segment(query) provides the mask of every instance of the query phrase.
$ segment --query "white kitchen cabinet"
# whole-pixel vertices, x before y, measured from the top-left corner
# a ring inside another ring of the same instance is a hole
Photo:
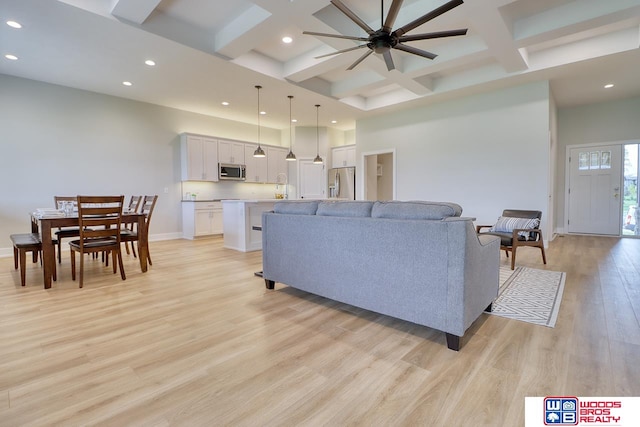
[[[262,222],[262,213],[273,210],[275,202],[273,199],[263,199],[259,200],[223,200],[224,212],[223,220],[224,226],[224,247],[243,252],[262,250],[262,234],[261,230]]]
[[[193,239],[197,237],[219,234],[223,234],[223,212],[222,203],[218,201],[210,202],[201,201],[189,202],[182,202],[183,220],[183,237],[189,239]]]
[[[218,163],[241,164],[245,164],[245,144],[241,142],[218,139]]]
[[[218,181],[218,148],[216,139],[198,135],[184,134],[181,137],[181,172],[183,181]]]
[[[349,146],[337,147],[332,149],[332,168],[347,167],[356,167],[356,152],[355,145],[351,145]]]
[[[286,157],[288,153],[287,149],[275,147],[267,147],[266,150],[268,171],[267,172],[267,183],[285,183],[285,177],[288,182],[288,167]],[[280,179],[278,182],[278,175],[280,175]],[[284,178],[281,174],[284,174]]]
[[[246,176],[246,182],[259,183],[263,183],[267,182],[268,174],[268,157],[258,158],[252,156],[257,146],[256,144],[245,144],[245,154]]]

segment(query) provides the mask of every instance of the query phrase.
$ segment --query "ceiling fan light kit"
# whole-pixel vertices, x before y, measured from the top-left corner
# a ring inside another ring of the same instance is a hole
[[[451,0],[428,13],[393,31],[392,29],[402,4],[403,0],[393,0],[385,21],[384,14],[383,0],[381,0],[381,28],[375,31],[352,11],[340,0],[330,0],[332,4],[367,33],[369,37],[362,37],[303,31],[303,34],[325,37],[345,39],[367,43],[316,57],[316,59],[322,58],[363,48],[370,49],[354,62],[347,70],[352,70],[372,53],[382,54],[389,72],[396,68],[391,55],[392,48],[433,60],[438,55],[403,43],[407,42],[466,35],[468,29],[462,29],[419,34],[404,36],[410,31],[462,4],[464,0]]]

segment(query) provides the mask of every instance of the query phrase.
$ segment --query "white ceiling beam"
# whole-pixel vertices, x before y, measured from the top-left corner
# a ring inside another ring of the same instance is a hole
[[[215,36],[214,48],[216,52],[230,58],[235,58],[252,50],[256,43],[271,34],[273,29],[273,23],[269,24],[269,20],[273,21],[273,15],[268,11],[256,5],[254,5],[238,17],[230,22],[221,30]]]
[[[584,40],[581,40],[534,52],[529,52],[529,61],[532,69],[545,69],[555,67],[599,57],[638,49],[640,42],[640,37],[637,24],[636,26],[619,31],[602,35]]]
[[[521,47],[542,42],[555,38],[624,20],[629,18],[636,17],[640,14],[640,0],[618,0],[612,1],[590,0],[577,0],[552,9],[548,9],[538,14],[515,21],[513,25],[514,40]]]
[[[379,84],[386,82],[385,77],[374,71],[366,70],[365,71],[356,73],[351,77],[344,80],[333,83],[331,89],[332,96],[339,98],[348,98],[359,94],[359,93],[377,88]]]
[[[522,71],[527,69],[527,64],[518,49],[518,46],[514,42],[510,27],[505,20],[497,8],[486,8],[486,2],[477,0],[475,1],[468,1],[465,5],[474,18],[472,28],[473,32],[481,37],[489,50],[491,55],[504,67],[505,71],[509,73]]]
[[[113,6],[111,10],[111,14],[116,17],[138,24],[142,24],[157,7],[161,0],[113,0]]]

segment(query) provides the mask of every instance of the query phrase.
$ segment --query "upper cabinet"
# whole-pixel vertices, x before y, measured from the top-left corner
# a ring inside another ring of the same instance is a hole
[[[283,148],[271,147],[267,147],[266,150],[268,170],[267,177],[267,182],[272,183],[279,183],[283,184],[288,181],[288,167],[286,159],[286,155],[288,154],[288,150]]]
[[[241,164],[246,165],[246,182],[255,183],[283,183],[288,180],[288,165],[286,159],[288,150],[282,147],[262,146],[266,154],[265,158],[256,158],[252,156],[258,144],[220,139],[199,135],[185,133],[181,135],[181,169],[183,181],[218,181],[218,163]]]
[[[346,146],[338,147],[332,149],[332,168],[347,167],[356,167],[356,149],[355,145]]]
[[[218,145],[216,139],[198,135],[181,134],[181,159],[182,181],[218,181]]]
[[[246,176],[246,182],[263,183],[267,182],[268,172],[268,157],[257,158],[252,156],[257,146],[256,144],[245,144],[244,150],[245,154]]]
[[[245,144],[241,142],[218,139],[218,162],[222,163],[239,164],[245,164]]]

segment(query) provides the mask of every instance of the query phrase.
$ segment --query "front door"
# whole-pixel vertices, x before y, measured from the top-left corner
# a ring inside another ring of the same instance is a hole
[[[620,226],[621,192],[621,145],[610,145],[608,146],[590,146],[570,149],[569,166],[570,170],[569,185],[569,202],[568,229],[569,233],[578,233],[612,235],[619,235]]]

